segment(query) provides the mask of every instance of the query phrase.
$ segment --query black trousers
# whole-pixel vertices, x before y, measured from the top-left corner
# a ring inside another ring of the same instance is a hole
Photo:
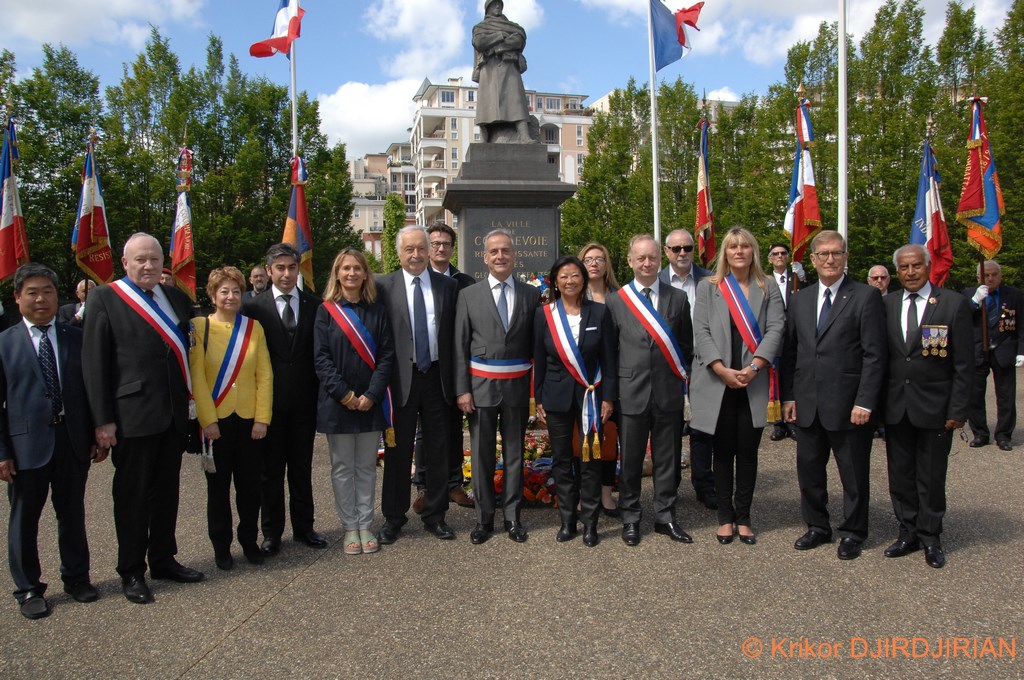
[[[713,438],[713,472],[718,501],[718,524],[734,523],[745,526],[751,526],[750,510],[756,482],[758,459],[758,451],[763,429],[753,427],[747,391],[743,389],[725,389]]]
[[[463,476],[464,450],[464,422],[465,414],[453,403],[450,415],[448,450],[448,466],[449,472],[448,491],[464,486],[466,480]],[[426,473],[423,461],[423,439],[422,435],[416,439],[415,450],[415,464],[414,483],[418,489],[424,489],[426,485]]]
[[[1013,365],[1004,368],[997,365],[992,352],[987,352],[986,357],[987,364],[976,368],[969,414],[969,424],[974,435],[986,438],[991,437],[987,421],[985,396],[990,371],[993,377],[997,414],[994,440],[1010,442],[1015,427],[1016,419],[1016,369]]]
[[[886,446],[890,495],[896,517],[900,525],[899,538],[910,541],[918,538],[926,545],[935,545],[939,543],[946,506],[945,487],[949,453],[953,434],[952,430],[915,428],[905,414],[900,423],[886,425]]]
[[[871,423],[846,430],[826,430],[817,416],[809,427],[797,429],[797,469],[803,519],[810,529],[825,534],[831,534],[831,526],[827,508],[828,502],[826,465],[833,451],[843,488],[844,521],[836,527],[841,537],[862,541],[866,539],[868,531],[870,452],[875,425]]]
[[[624,524],[640,522],[642,515],[640,498],[643,462],[648,440],[650,441],[653,467],[655,523],[668,523],[674,521],[678,484],[678,469],[681,451],[682,410],[662,411],[651,403],[645,412],[638,414],[621,414],[619,428],[621,459],[619,506]]]
[[[690,461],[691,483],[698,497],[716,496],[716,479],[713,473],[712,465],[713,457],[713,439],[711,435],[691,429],[689,437],[690,447]]]
[[[291,523],[294,535],[302,535],[312,531],[314,522],[314,503],[311,482],[313,447],[315,437],[316,415],[314,408],[306,411],[275,404],[272,422],[268,430],[263,456],[261,480],[261,494],[262,530],[264,539],[280,539],[284,531],[285,521],[284,487],[286,473],[287,477]]]
[[[158,569],[172,561],[177,552],[175,533],[179,499],[180,468],[186,435],[177,431],[173,423],[163,433],[141,437],[122,438],[112,451],[111,457],[115,470],[112,487],[115,526],[118,542],[117,572],[122,576],[141,575],[145,572],[148,557],[149,567]]]
[[[55,426],[55,446],[50,462],[39,468],[18,471],[7,488],[11,508],[8,533],[9,566],[16,589],[13,594],[20,604],[31,592],[42,596],[48,586],[41,581],[41,569],[38,551],[38,524],[49,493],[52,488],[52,502],[57,520],[59,550],[61,559],[60,572],[62,580],[68,584],[89,580],[90,558],[86,535],[84,498],[89,464],[81,462],[73,455],[65,424]]]
[[[502,440],[503,476],[502,485],[502,505],[505,521],[519,521],[523,500],[523,456],[524,436],[530,409],[526,406],[513,406],[503,403],[492,407],[477,407],[469,416],[471,439],[472,483],[476,504],[478,522],[487,525],[493,523],[496,510],[496,496],[494,480],[496,466],[497,434],[500,429]]]
[[[602,460],[594,458],[586,462],[575,455],[581,452],[573,450],[573,431],[581,428],[581,415],[579,409],[569,412],[557,412],[547,411],[548,432],[552,449],[552,467],[551,474],[554,481],[560,516],[562,523],[574,523],[577,518],[577,505],[582,504],[580,517],[585,524],[596,524],[601,505]],[[598,439],[599,435],[591,434],[592,439]]]
[[[215,548],[229,548],[233,537],[232,526],[233,522],[230,498],[232,480],[234,481],[235,505],[238,515],[237,538],[243,548],[252,549],[257,547],[258,527],[261,488],[260,477],[263,440],[255,442],[251,436],[254,420],[241,418],[234,414],[218,421],[221,437],[213,443],[213,455],[216,469],[216,473],[206,473],[208,493],[207,512],[209,537]]]
[[[425,374],[413,368],[409,394],[404,406],[394,409],[395,447],[386,447],[382,486],[381,509],[386,521],[397,526],[404,526],[410,505],[410,475],[418,420],[422,431],[422,463],[425,469],[425,485],[427,493],[427,504],[421,518],[426,522],[434,523],[444,520],[448,507],[448,449],[450,422],[450,407],[444,400],[439,367],[436,361]]]

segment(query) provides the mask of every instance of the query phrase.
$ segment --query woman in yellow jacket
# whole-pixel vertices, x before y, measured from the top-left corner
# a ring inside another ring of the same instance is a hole
[[[206,472],[208,487],[207,508],[209,535],[214,547],[216,566],[223,570],[231,569],[232,516],[230,504],[230,487],[233,476],[238,517],[237,538],[249,563],[262,564],[264,560],[257,541],[257,524],[260,507],[260,477],[262,444],[271,421],[273,376],[263,329],[257,321],[241,316],[239,311],[246,280],[236,267],[224,266],[209,273],[207,292],[215,307],[213,315],[193,319],[195,341],[190,354],[192,385],[199,421],[205,437],[212,442],[216,472]]]

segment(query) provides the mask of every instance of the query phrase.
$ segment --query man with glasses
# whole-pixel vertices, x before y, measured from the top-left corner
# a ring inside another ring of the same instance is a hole
[[[841,538],[837,554],[842,561],[858,558],[868,531],[869,489],[869,466],[874,412],[878,407],[884,382],[887,351],[884,309],[879,291],[846,276],[847,250],[845,240],[838,232],[822,231],[810,242],[812,264],[818,272],[819,282],[792,295],[788,308],[781,376],[784,421],[798,425],[797,468],[803,518],[809,528],[795,543],[796,550],[808,550],[833,540],[829,516],[826,472],[830,451],[834,451],[843,489],[844,520],[836,527]]]
[[[790,296],[794,289],[794,281],[797,290],[806,286],[806,274],[801,263],[795,261],[790,267],[790,249],[788,244],[781,242],[776,242],[769,247],[769,259],[772,269],[772,276],[782,295],[784,306],[788,306]],[[789,436],[795,438],[795,427],[781,420],[775,423],[770,437],[771,441],[779,441]]]
[[[891,279],[888,269],[883,265],[875,265],[870,268],[867,275],[867,284],[880,290],[883,297],[887,295]]]
[[[710,275],[710,271],[694,264],[694,240],[690,233],[682,228],[670,232],[665,239],[664,253],[670,264],[659,272],[659,278],[662,282],[682,291],[686,294],[690,309],[691,323],[697,283],[704,277]],[[698,501],[711,510],[717,510],[717,498],[712,471],[712,439],[710,435],[690,430],[688,425],[684,424],[684,434],[689,433],[690,443],[689,461],[691,481]],[[676,486],[681,480],[681,471],[685,463],[679,460]]]

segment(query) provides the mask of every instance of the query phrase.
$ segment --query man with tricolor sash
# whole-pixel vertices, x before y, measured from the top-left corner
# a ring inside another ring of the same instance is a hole
[[[487,278],[461,291],[456,308],[455,335],[455,391],[459,408],[470,417],[472,477],[478,522],[471,534],[471,543],[482,544],[493,534],[496,504],[495,479],[497,435],[500,430],[503,463],[502,500],[505,530],[512,541],[523,542],[528,537],[520,518],[523,484],[523,445],[529,410],[534,313],[539,301],[539,289],[514,279],[515,251],[511,235],[503,230],[493,230],[484,237],[484,261],[489,273]]]
[[[606,299],[617,334],[621,464],[619,505],[623,523],[622,539],[628,546],[636,546],[640,540],[639,523],[642,516],[640,498],[643,463],[649,439],[654,478],[655,531],[679,542],[690,543],[692,538],[677,525],[675,516],[678,482],[677,472],[684,415],[686,377],[693,350],[691,313],[685,293],[658,279],[661,256],[659,245],[650,235],[633,236],[629,250],[629,263],[634,272],[634,280]]]
[[[118,541],[117,570],[121,577],[124,594],[129,601],[143,604],[154,600],[144,577],[147,561],[153,578],[187,582],[202,581],[204,574],[177,563],[175,534],[179,497],[179,475],[191,405],[191,387],[188,354],[192,340],[189,326],[190,302],[184,293],[159,283],[163,259],[161,244],[149,234],[135,233],[125,242],[122,264],[128,276],[90,292],[84,331],[83,362],[85,385],[96,428],[96,443],[102,448],[112,448],[114,518]]]

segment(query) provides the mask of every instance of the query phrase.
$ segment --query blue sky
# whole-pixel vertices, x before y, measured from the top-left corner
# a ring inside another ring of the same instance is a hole
[[[482,0],[302,0],[306,14],[297,48],[298,86],[320,100],[323,128],[333,142],[345,141],[350,158],[385,149],[390,142],[406,140],[413,113],[412,96],[425,76],[438,83],[453,75],[469,79],[472,51],[469,42],[469,29],[482,15]],[[247,55],[250,43],[269,36],[278,0],[0,0],[0,45],[15,52],[21,77],[40,64],[42,43],[64,43],[76,52],[82,66],[98,74],[103,86],[113,85],[147,40],[150,25],[158,26],[185,67],[203,63],[208,34],[221,36],[227,52],[236,54],[245,72],[264,75],[278,83],[288,84],[288,61],[281,56],[258,60]],[[505,14],[528,30],[526,88],[587,94],[592,102],[634,76],[640,82],[648,81],[647,0],[505,0]],[[659,79],[683,78],[711,96],[729,99],[748,92],[763,93],[771,83],[782,80],[786,51],[797,40],[813,38],[820,22],[837,20],[838,0],[765,1],[759,0],[706,0],[691,55],[659,72]],[[858,40],[870,25],[882,0],[847,0],[848,28]],[[979,23],[992,33],[1004,20],[1011,0],[964,0],[965,6],[975,6]],[[926,12],[925,40],[934,45],[942,31],[946,0],[920,0]],[[666,0],[673,11],[697,0]]]

